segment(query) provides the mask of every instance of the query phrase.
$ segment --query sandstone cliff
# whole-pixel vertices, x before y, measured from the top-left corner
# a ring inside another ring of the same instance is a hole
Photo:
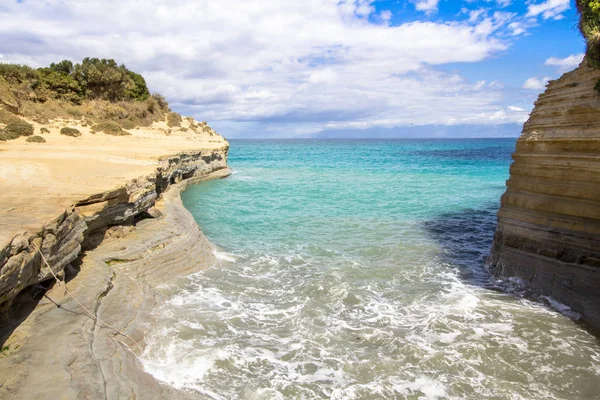
[[[83,134],[76,138],[60,135],[60,125],[77,123],[64,120],[44,135],[48,143],[29,143],[21,138],[0,145],[0,298],[3,314],[0,320],[0,399],[92,399],[103,398],[186,399],[191,395],[162,384],[145,372],[136,356],[144,347],[144,333],[153,320],[152,310],[163,302],[173,280],[210,266],[215,262],[212,247],[181,202],[179,194],[188,184],[227,176],[228,142],[216,134],[179,131],[170,134],[161,127],[131,130],[131,136],[113,137],[91,133],[85,126],[76,126]],[[62,286],[52,285],[52,274],[42,262],[36,246],[40,248],[55,273],[67,281],[66,285],[77,301],[66,293]],[[104,322],[128,335],[119,336]],[[87,308],[98,320],[86,313]]]
[[[501,200],[501,207],[498,213],[498,224],[489,261],[492,272],[503,277],[518,277],[542,294],[551,296],[581,314],[583,320],[600,329],[600,96],[594,87],[600,78],[600,71],[590,68],[585,59],[578,68],[549,83],[546,91],[540,95],[517,143],[506,191]]]
[[[31,144],[21,139],[0,146],[3,157],[0,163],[0,305],[5,311],[11,300],[23,289],[53,277],[42,264],[40,255],[34,248],[39,247],[57,275],[78,257],[83,248],[94,246],[95,236],[102,235],[107,228],[116,225],[130,224],[137,218],[145,216],[160,195],[169,185],[184,179],[206,175],[215,170],[226,168],[228,144],[221,136],[200,136],[193,133],[182,133],[178,136],[155,132],[145,129],[126,137],[113,137],[85,132],[81,137],[75,138],[49,133],[45,135],[49,143]]]

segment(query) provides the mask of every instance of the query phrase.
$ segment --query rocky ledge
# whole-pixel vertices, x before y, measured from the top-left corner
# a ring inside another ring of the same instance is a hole
[[[153,322],[152,312],[169,294],[170,283],[215,263],[211,247],[188,211],[183,207],[179,194],[188,184],[224,177],[230,173],[227,164],[229,143],[218,135],[179,131],[170,133],[151,128],[132,130],[130,136],[114,137],[90,133],[81,126],[82,136],[75,138],[60,135],[59,126],[45,135],[47,143],[33,144],[20,139],[0,144],[0,357],[0,399],[140,399],[187,398],[188,394],[162,384],[145,372],[137,357],[144,347],[144,333]],[[66,283],[55,284],[54,274]],[[42,260],[43,255],[52,271]]]
[[[594,87],[600,78],[600,72],[589,67],[585,60],[578,68],[549,83],[546,91],[540,95],[517,143],[506,191],[501,200],[501,207],[498,213],[498,224],[489,261],[492,272],[501,277],[518,277],[537,291],[569,306],[594,328],[600,329],[600,96]]]
[[[15,300],[16,305],[24,301],[25,308],[35,307],[24,320],[16,320],[14,326],[4,328],[4,335],[10,335],[0,356],[0,399],[182,399],[193,398],[192,394],[179,391],[161,383],[144,371],[136,355],[144,349],[144,333],[153,321],[152,310],[163,302],[169,291],[169,283],[213,264],[215,260],[210,245],[189,213],[183,206],[179,194],[188,184],[228,176],[229,168],[218,168],[216,163],[169,187],[157,201],[144,200],[140,204],[152,205],[149,211],[156,217],[140,220],[134,225],[114,226],[103,233],[102,245],[85,252],[70,264],[78,272],[72,277],[68,277],[66,285],[78,302],[68,295],[61,286],[53,286],[37,305],[30,304],[33,298],[41,298],[39,293],[24,291]],[[75,208],[70,215],[77,214],[73,221],[89,221],[92,215],[85,216]],[[143,196],[134,195],[135,199],[149,199],[156,196],[151,189]],[[98,321],[88,316],[78,301],[93,313]],[[91,221],[98,221],[110,214],[105,211]],[[127,336],[120,335],[103,324],[119,329]],[[72,236],[81,238],[79,226]],[[100,204],[106,196],[99,196],[95,204]],[[120,215],[128,213],[128,206]],[[27,246],[20,253],[27,252]]]

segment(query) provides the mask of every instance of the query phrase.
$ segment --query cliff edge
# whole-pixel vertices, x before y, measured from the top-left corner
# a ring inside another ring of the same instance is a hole
[[[145,372],[137,357],[144,348],[144,333],[153,321],[152,310],[163,302],[169,291],[169,282],[214,264],[212,247],[181,202],[179,194],[188,184],[227,176],[228,141],[211,131],[201,132],[183,129],[169,132],[161,121],[147,127],[131,129],[125,137],[92,132],[79,121],[58,119],[45,124],[44,143],[28,142],[24,136],[0,144],[0,399],[188,398],[193,396],[162,384]],[[60,133],[66,126],[80,131],[75,138]],[[44,264],[38,248],[48,261],[52,271]],[[54,274],[64,281],[61,285],[54,284]],[[38,131],[42,129],[35,121],[30,121]],[[117,334],[113,327],[127,336]]]
[[[585,59],[578,68],[549,83],[545,92],[540,95],[517,143],[506,191],[501,200],[497,228],[489,261],[491,271],[501,277],[517,277],[542,294],[550,296],[581,314],[583,320],[600,330],[600,95],[594,88],[600,78],[600,70],[593,69]]]

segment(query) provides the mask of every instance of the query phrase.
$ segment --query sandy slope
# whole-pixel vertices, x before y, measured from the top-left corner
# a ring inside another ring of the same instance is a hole
[[[79,126],[76,121],[59,120],[53,123],[50,128],[51,133],[41,134],[48,143],[27,143],[24,138],[0,143],[0,245],[7,243],[17,233],[24,231],[36,232],[47,222],[59,214],[75,201],[117,187],[132,179],[154,170],[158,159],[163,156],[200,149],[221,148],[226,142],[222,137],[175,130],[168,134],[169,129],[164,122],[150,128],[131,130],[132,136],[111,136],[101,133],[91,134],[88,127]],[[65,126],[75,127],[82,132],[82,136],[77,138],[60,135],[59,129]],[[40,134],[41,125],[35,124],[35,134]]]
[[[27,143],[24,138],[0,144],[0,246],[6,246],[16,234],[28,231],[6,248],[10,256],[0,270],[7,294],[29,287],[17,297],[20,312],[0,326],[0,399],[179,399],[198,398],[195,394],[178,391],[161,383],[145,372],[133,351],[138,352],[144,348],[144,333],[153,322],[152,310],[163,302],[171,281],[214,264],[212,247],[182,204],[179,194],[188,184],[227,176],[230,172],[226,165],[227,143],[221,136],[169,130],[163,122],[147,129],[131,131],[132,136],[115,137],[100,133],[94,134],[70,120],[54,123],[51,132],[42,135],[48,143]],[[53,265],[66,259],[76,271],[67,285],[79,302],[66,295],[62,287],[55,286],[46,294],[61,307],[44,298],[37,305],[33,298],[40,299],[40,289],[31,283],[45,279],[38,253],[31,245],[36,242]],[[92,247],[80,254],[83,229],[93,224],[108,227],[118,223],[120,214],[147,210],[151,205],[156,211],[153,218],[141,220],[135,226],[111,227],[104,235],[98,247]],[[93,200],[73,208],[61,224],[66,230],[61,234],[58,228],[42,228],[72,205],[96,195]],[[90,318],[80,304],[84,304],[97,317],[124,332],[136,341],[136,345]],[[59,135],[59,129],[65,125],[79,128],[84,135],[76,138]],[[158,169],[162,170],[160,181],[163,189],[171,183],[157,199]],[[118,188],[119,196],[104,198]]]

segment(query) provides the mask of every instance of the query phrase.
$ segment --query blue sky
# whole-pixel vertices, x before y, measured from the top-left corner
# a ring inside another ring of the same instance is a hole
[[[347,132],[353,136],[376,136],[378,131],[401,136],[414,132],[427,137],[427,126],[449,126],[453,129],[431,129],[454,136],[498,135],[504,125],[514,136],[515,126],[523,123],[548,79],[554,79],[579,64],[585,46],[576,29],[577,19],[574,5],[567,0],[477,0],[467,1],[433,0],[323,0],[274,2],[270,0],[211,0],[147,1],[142,8],[137,0],[80,1],[76,0],[1,0],[0,11],[0,62],[14,62],[40,66],[63,59],[79,60],[86,56],[114,58],[146,76],[150,89],[166,95],[175,110],[208,122],[227,137],[311,137],[333,132]]]

